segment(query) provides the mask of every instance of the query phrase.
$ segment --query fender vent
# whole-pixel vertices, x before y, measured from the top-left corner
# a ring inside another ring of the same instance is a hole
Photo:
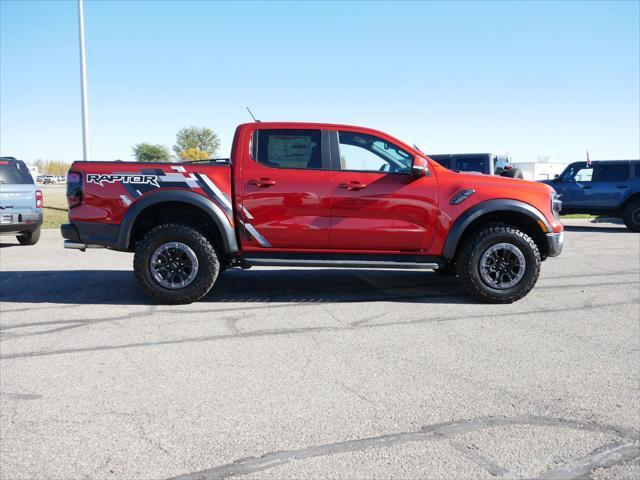
[[[471,189],[465,189],[458,191],[451,199],[449,203],[452,205],[457,205],[461,203],[469,197],[474,193],[475,193],[475,190]]]

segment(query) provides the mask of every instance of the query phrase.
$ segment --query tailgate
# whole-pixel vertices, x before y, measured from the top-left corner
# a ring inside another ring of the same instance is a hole
[[[36,208],[35,192],[36,188],[33,184],[15,184],[11,185],[7,184],[0,184],[0,213],[16,213],[35,212]]]

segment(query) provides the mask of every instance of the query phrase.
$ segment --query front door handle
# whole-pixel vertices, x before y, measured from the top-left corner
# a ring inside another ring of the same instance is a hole
[[[362,183],[358,181],[351,181],[347,183],[343,183],[339,184],[339,187],[342,188],[346,189],[350,191],[359,190],[363,189],[367,187],[367,185]]]
[[[628,186],[624,185],[620,185],[616,187],[619,189],[625,189],[629,188]]]
[[[276,184],[276,181],[268,178],[258,178],[260,179],[255,179],[248,182],[252,185],[260,187],[268,187]]]
[[[589,186],[582,186],[581,188],[584,190],[590,189],[593,187]]]

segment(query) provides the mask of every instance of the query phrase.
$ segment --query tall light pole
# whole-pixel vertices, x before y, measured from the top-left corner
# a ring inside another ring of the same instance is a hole
[[[83,0],[78,0],[79,35],[80,56],[81,78],[81,93],[82,115],[83,148],[83,160],[88,161],[90,156],[89,139],[88,112],[87,86],[86,71],[86,60],[85,49],[84,26]]]

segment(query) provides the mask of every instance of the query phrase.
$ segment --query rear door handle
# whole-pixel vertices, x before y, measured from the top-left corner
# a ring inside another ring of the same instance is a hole
[[[367,187],[367,185],[362,183],[358,181],[351,181],[347,183],[343,183],[339,184],[339,187],[342,188],[346,189],[350,191],[359,190],[363,189]]]
[[[268,178],[258,178],[260,179],[255,179],[248,182],[252,185],[260,187],[268,187],[276,184],[276,181]]]
[[[625,189],[629,188],[628,186],[624,185],[620,185],[616,187],[619,189]]]

